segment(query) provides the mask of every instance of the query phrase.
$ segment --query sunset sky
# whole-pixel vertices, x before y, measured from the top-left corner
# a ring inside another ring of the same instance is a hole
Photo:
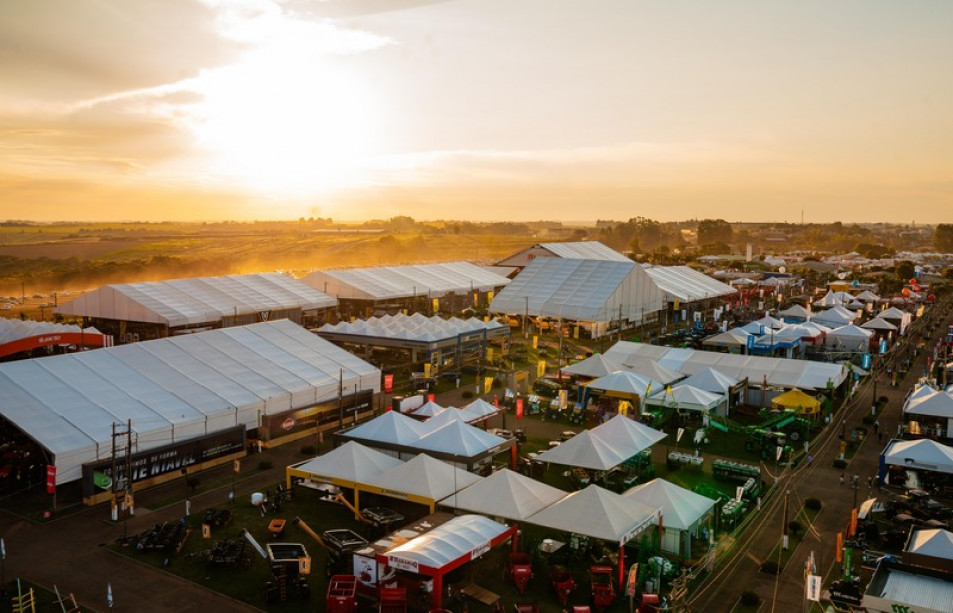
[[[317,216],[343,221],[409,215],[418,219],[531,220],[659,219],[722,218],[732,221],[876,221],[931,223],[953,222],[953,3],[949,0],[695,0],[3,0],[0,4],[0,219],[68,220],[283,219]]]

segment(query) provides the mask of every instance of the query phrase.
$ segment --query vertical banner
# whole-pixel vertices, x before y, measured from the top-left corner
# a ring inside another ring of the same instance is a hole
[[[492,301],[494,297],[494,292],[491,290],[487,292],[487,303],[492,302]]]
[[[427,363],[424,363],[424,377],[429,379],[431,376],[431,370],[432,366],[429,362],[425,362]]]
[[[478,292],[474,292],[473,297],[473,306],[478,308],[479,304],[479,294]]]
[[[618,408],[618,412],[620,415],[627,416],[630,404],[628,401],[623,400],[619,402]]]
[[[202,537],[204,539],[211,539],[211,525],[207,523],[203,523],[201,527]]]
[[[682,437],[684,433],[684,428],[679,427],[677,430],[676,442],[680,442],[680,440]]]
[[[392,374],[385,374],[384,377],[384,385],[383,385],[385,393],[390,393],[393,391],[394,375]]]
[[[439,300],[438,298],[434,298],[432,299],[433,309],[433,313],[435,313],[439,312]]]
[[[486,350],[486,358],[485,358],[487,362],[492,362],[494,357],[494,351],[492,347],[487,347]]]
[[[806,581],[806,599],[809,601],[819,602],[820,598],[822,581],[820,576],[811,574],[808,574]]]
[[[539,336],[535,335],[532,338],[532,345],[533,349],[538,349],[538,337]]]
[[[539,360],[537,366],[537,377],[540,378],[544,376],[546,371],[546,360]]]
[[[835,556],[835,562],[839,564],[842,560],[843,542],[843,532],[838,532],[836,537]]]
[[[678,311],[680,305],[679,298],[675,296],[673,306],[673,310]]]
[[[566,410],[568,406],[568,390],[562,389],[558,393],[559,410]]]
[[[240,473],[241,467],[241,463],[240,459],[235,459],[233,462],[233,472],[236,473]]]
[[[493,377],[484,377],[484,389],[483,394],[488,395],[492,389]]]
[[[46,488],[48,494],[55,494],[56,478],[56,465],[48,465],[46,472]]]
[[[579,337],[579,327],[577,324],[573,329],[573,337],[574,339],[578,339]]]
[[[427,395],[427,401],[430,402],[435,402],[435,395],[432,393]]]
[[[523,417],[523,400],[520,396],[516,400],[516,418],[520,421]]]

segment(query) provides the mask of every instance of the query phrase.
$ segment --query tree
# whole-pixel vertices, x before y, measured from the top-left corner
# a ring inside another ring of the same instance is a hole
[[[712,219],[706,219],[699,222],[698,227],[698,244],[703,245],[713,243],[731,243],[733,232],[731,225],[726,221],[722,219],[710,220]]]
[[[934,246],[937,251],[943,253],[953,253],[953,224],[938,224],[935,230],[934,239]]]
[[[903,281],[909,280],[915,276],[915,267],[914,263],[908,260],[904,260],[896,264],[895,270],[897,278]]]

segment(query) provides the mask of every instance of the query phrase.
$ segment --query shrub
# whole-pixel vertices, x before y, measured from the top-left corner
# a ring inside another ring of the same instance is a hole
[[[747,607],[754,607],[760,604],[761,599],[754,591],[747,590],[742,593],[740,599],[741,604]]]
[[[804,505],[806,509],[813,511],[819,511],[822,507],[822,503],[819,499],[811,497],[806,499]]]
[[[196,491],[200,484],[200,478],[192,476],[188,478],[186,482],[187,486],[192,493]]]
[[[868,425],[872,424],[875,421],[876,417],[870,414],[865,414],[862,419],[863,423]]]
[[[801,524],[796,520],[791,520],[787,526],[789,531],[793,536],[797,537],[803,528]]]
[[[303,455],[312,456],[316,455],[316,447],[313,445],[306,445],[301,448],[300,453]]]
[[[880,407],[881,407],[885,406],[888,402],[888,398],[885,396],[880,396],[878,399],[878,403]]]
[[[847,467],[847,461],[839,458],[838,458],[833,461],[833,467],[839,469],[843,469]]]
[[[780,568],[778,562],[774,560],[766,560],[761,563],[760,567],[760,571],[767,574],[778,575],[780,571]]]
[[[469,390],[464,390],[461,395],[465,399],[469,399],[473,398],[474,394],[473,392]]]
[[[258,469],[262,471],[269,470],[273,467],[273,463],[270,459],[265,459],[258,462]]]

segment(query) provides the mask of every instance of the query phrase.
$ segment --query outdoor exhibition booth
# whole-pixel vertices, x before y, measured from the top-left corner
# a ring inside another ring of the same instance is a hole
[[[701,526],[710,517],[716,501],[686,489],[660,478],[656,478],[650,482],[635,486],[624,492],[622,496],[649,506],[659,506],[661,513],[660,517],[664,517],[664,528],[662,525],[661,551],[679,556],[686,559],[692,557],[692,539],[699,534]]]
[[[359,579],[361,590],[377,592],[380,588],[398,587],[416,583],[421,591],[429,593],[432,601],[432,608],[439,609],[442,605],[444,589],[444,577],[449,573],[477,559],[499,545],[512,540],[514,546],[518,530],[517,526],[506,526],[479,515],[454,516],[447,513],[435,513],[425,517],[353,552],[354,573]]]
[[[943,390],[937,390],[927,386],[921,386],[907,399],[903,408],[903,414],[906,421],[906,430],[913,437],[950,438],[950,432],[953,432],[953,394]]]
[[[908,486],[920,487],[922,479],[917,472],[912,475],[908,473],[915,471],[923,471],[930,474],[933,479],[941,478],[946,481],[950,479],[944,475],[953,474],[953,448],[928,439],[910,440],[893,439],[889,442],[880,456],[878,479],[881,485],[887,482],[888,467],[898,467],[905,472],[905,480]],[[889,480],[893,484],[895,477],[891,476]]]

